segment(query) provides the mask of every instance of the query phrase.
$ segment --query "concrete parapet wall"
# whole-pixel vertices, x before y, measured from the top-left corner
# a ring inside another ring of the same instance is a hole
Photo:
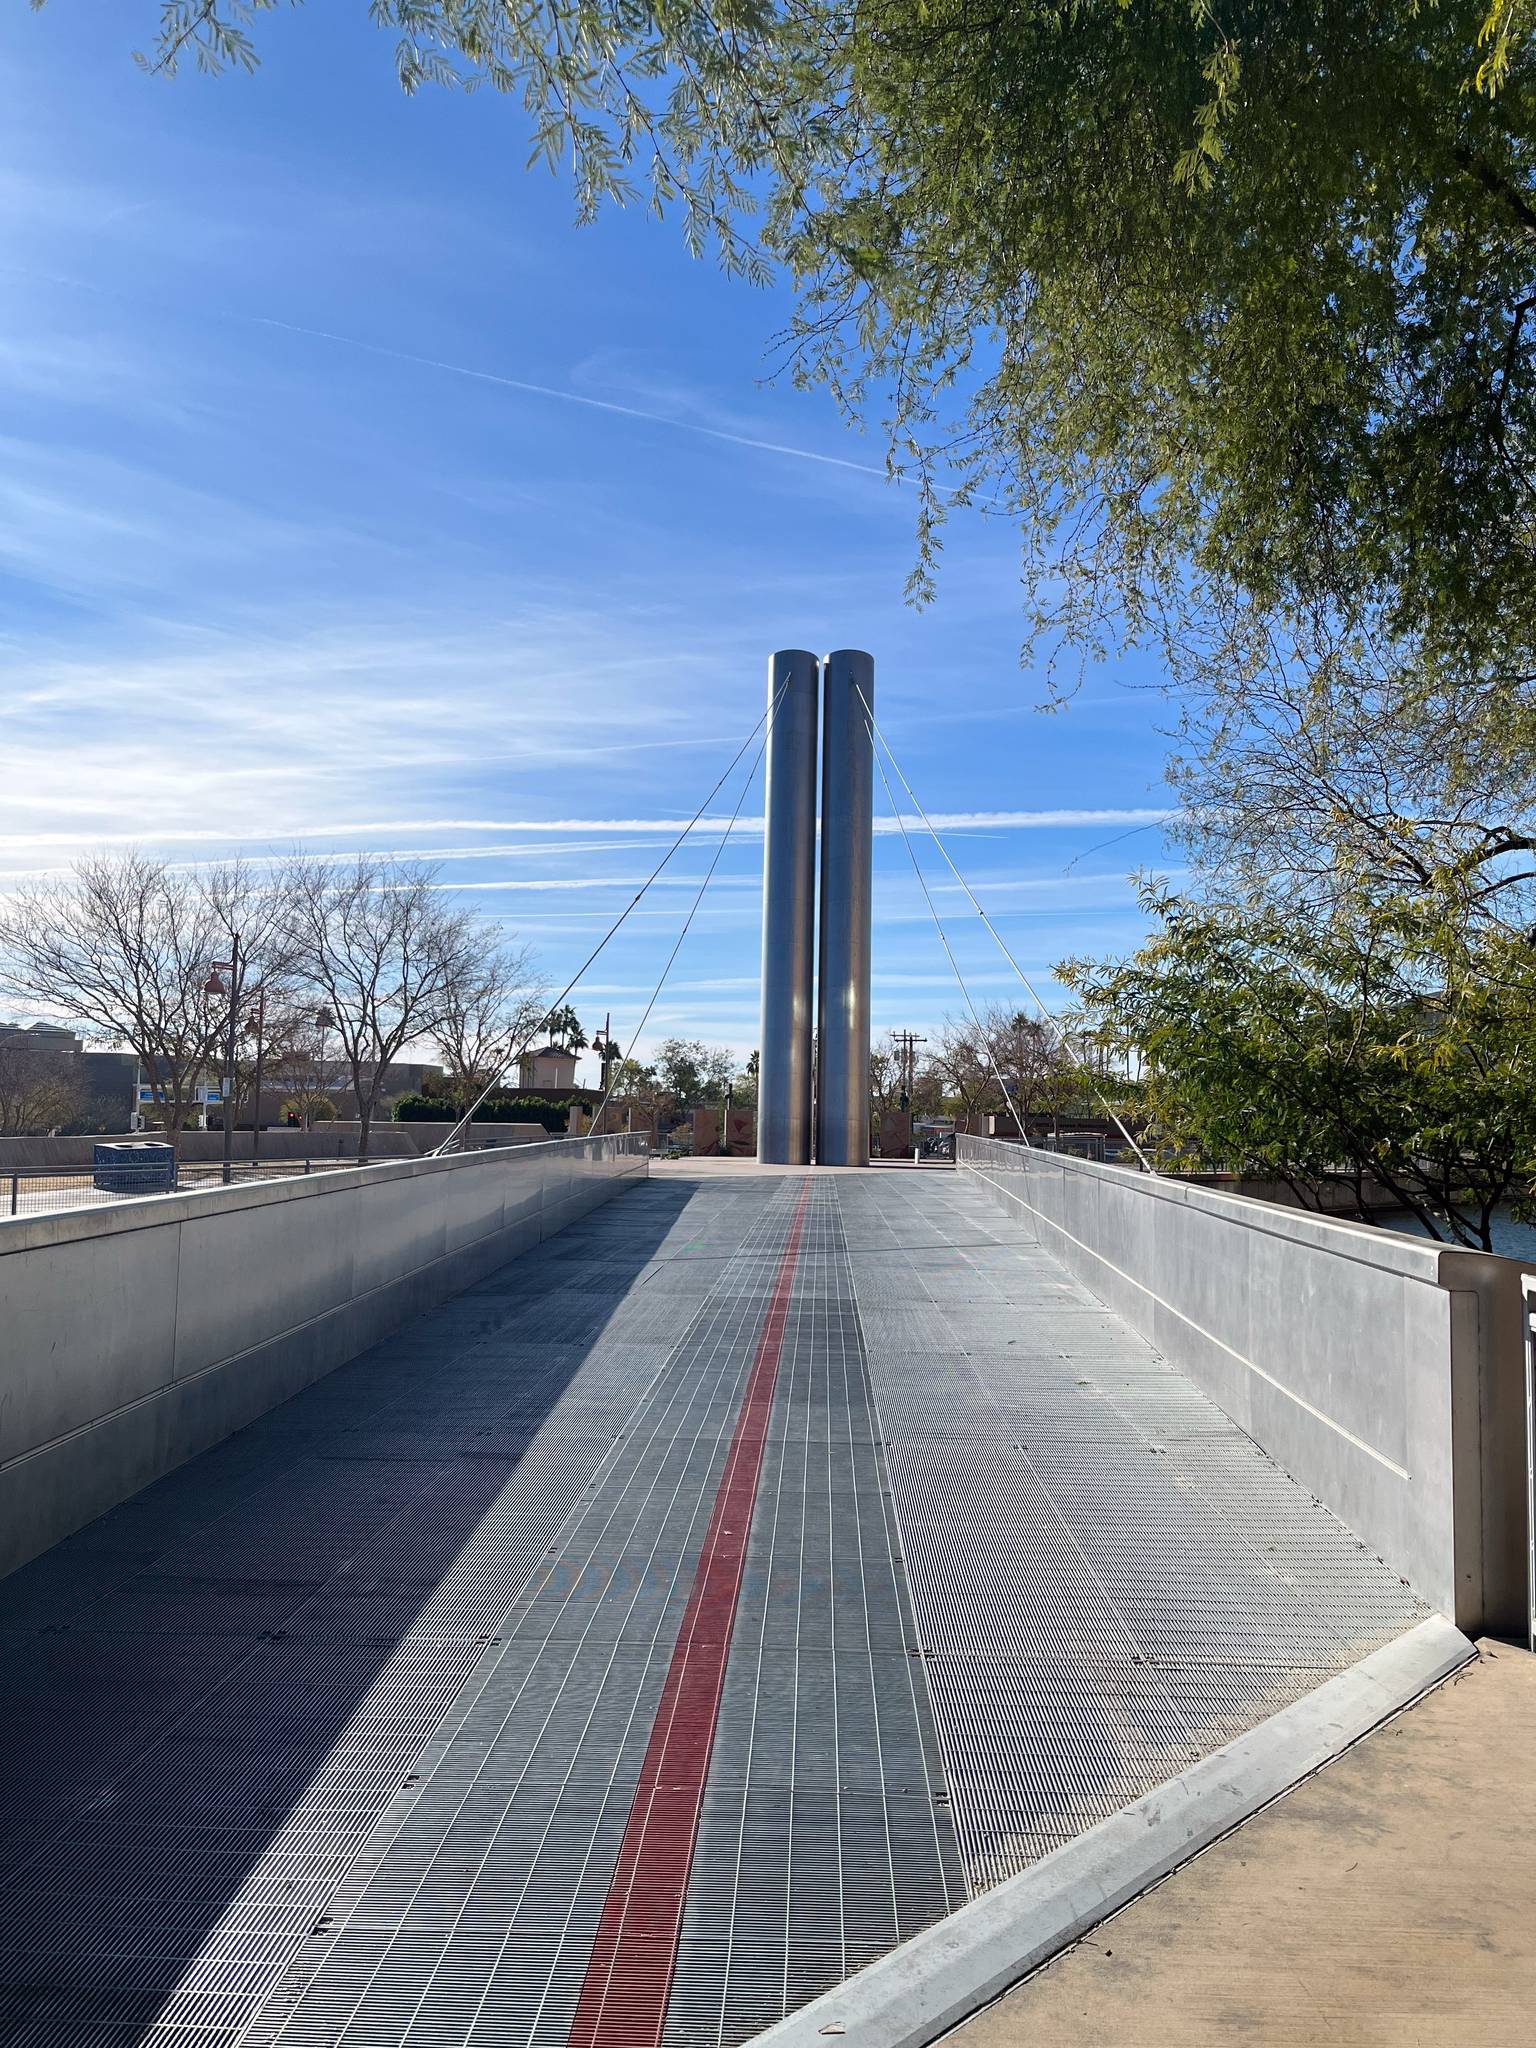
[[[0,1574],[7,1572],[372,1345],[407,1319],[474,1283],[647,1174],[641,1141],[609,1137],[501,1148],[445,1158],[400,1161],[0,1222]]]
[[[1522,1267],[1518,1262],[1228,1195],[1164,1178],[990,1140],[958,1139],[956,1162],[1095,1293],[1191,1377],[1268,1452],[1465,1632],[1523,1633],[1526,1608],[1526,1502]]]

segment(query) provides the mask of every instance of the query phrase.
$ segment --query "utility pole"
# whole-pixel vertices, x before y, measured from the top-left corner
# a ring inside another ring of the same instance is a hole
[[[926,1038],[909,1030],[892,1031],[891,1037],[898,1050],[902,1085],[901,1109],[909,1109],[915,1083],[915,1048],[927,1043]]]

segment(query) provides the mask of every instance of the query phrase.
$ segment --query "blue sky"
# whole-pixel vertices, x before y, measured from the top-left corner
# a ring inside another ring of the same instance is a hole
[[[91,846],[136,844],[177,857],[334,846],[429,854],[472,904],[536,947],[545,979],[563,982],[721,771],[762,710],[766,657],[777,646],[866,646],[876,655],[878,714],[925,807],[951,818],[954,854],[1032,976],[1068,953],[1123,951],[1142,929],[1128,873],[1160,859],[1159,832],[1135,827],[1164,806],[1160,703],[1134,665],[1092,673],[1067,713],[1039,714],[1040,681],[1021,669],[1016,547],[1005,525],[968,514],[951,531],[937,603],[918,613],[904,603],[914,508],[881,474],[881,446],[846,430],[822,398],[762,381],[787,302],[688,259],[675,227],[632,211],[578,231],[566,187],[531,171],[521,110],[490,95],[403,97],[361,0],[319,0],[260,20],[264,64],[254,77],[146,79],[129,55],[153,36],[155,0],[52,0],[39,15],[13,4],[0,22],[9,114],[0,146],[0,739],[0,876],[57,867]],[[736,835],[647,1031],[755,1045],[760,836]],[[963,1008],[896,834],[876,840],[874,1025],[924,1030]],[[691,843],[577,992],[582,1016],[632,1031],[716,842]],[[1018,987],[928,846],[922,853],[977,1000],[1006,1001]]]

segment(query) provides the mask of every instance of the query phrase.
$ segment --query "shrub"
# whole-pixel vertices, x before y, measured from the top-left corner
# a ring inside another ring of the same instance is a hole
[[[551,1132],[563,1132],[567,1127],[570,1103],[578,1098],[568,1095],[555,1100],[520,1096],[492,1095],[475,1109],[472,1121],[496,1123],[538,1123]],[[441,1098],[413,1094],[400,1097],[394,1105],[393,1116],[395,1121],[456,1121],[458,1112]]]

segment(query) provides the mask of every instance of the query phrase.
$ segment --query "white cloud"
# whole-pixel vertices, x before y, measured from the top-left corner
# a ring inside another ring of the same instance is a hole
[[[259,822],[226,831],[203,824],[164,829],[148,821],[140,829],[128,832],[92,831],[88,825],[73,829],[0,834],[0,850],[37,851],[88,844],[219,845],[260,837],[301,841],[322,839],[354,846],[411,833],[506,833],[509,837],[546,834],[614,834],[660,836],[676,834],[688,820],[685,816],[516,818],[456,817],[348,819],[332,815],[320,820],[298,821],[262,831]],[[931,824],[940,832],[1070,830],[1122,825],[1153,825],[1171,821],[1176,813],[1166,809],[1104,809],[930,813]],[[694,830],[700,842],[723,833],[746,839],[763,836],[764,818],[711,816],[701,819]],[[398,858],[490,858],[497,849],[415,848],[406,844],[395,849]],[[877,836],[895,836],[904,825],[910,834],[927,836],[921,819],[877,815],[873,824]],[[18,806],[55,811],[81,800],[35,793],[16,797]],[[282,780],[282,771],[274,767],[271,778]]]

